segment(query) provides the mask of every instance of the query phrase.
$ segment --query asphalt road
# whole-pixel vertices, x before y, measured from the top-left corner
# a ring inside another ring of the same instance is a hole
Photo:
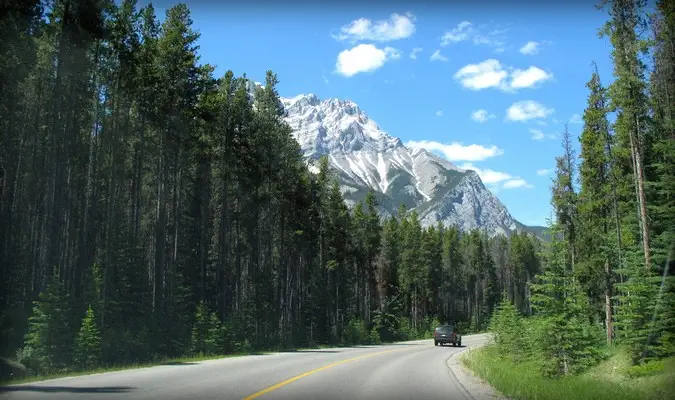
[[[469,348],[478,347],[487,342],[488,335],[472,335],[462,337],[462,347],[443,346],[435,347],[432,340],[426,340],[385,345],[298,351],[230,358],[192,363],[185,363],[59,379],[21,385],[0,387],[0,399],[45,399],[49,400],[76,399],[164,399],[168,400],[189,399],[211,400],[324,399],[420,399],[472,399],[460,381],[448,367],[447,361],[451,356]]]

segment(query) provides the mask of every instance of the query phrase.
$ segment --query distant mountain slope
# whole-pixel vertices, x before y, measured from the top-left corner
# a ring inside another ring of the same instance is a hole
[[[535,233],[540,230],[535,227],[528,227],[515,220],[500,200],[487,189],[476,172],[459,168],[447,160],[422,149],[410,149],[404,146],[400,139],[388,135],[353,102],[334,98],[323,100],[312,94],[281,99],[287,113],[285,119],[292,129],[311,168],[316,168],[318,159],[324,155],[328,157],[330,165],[338,174],[343,194],[350,206],[363,199],[370,189],[377,191],[382,215],[392,215],[401,204],[417,211],[424,226],[436,225],[440,220],[445,226],[454,225],[463,230],[475,228],[484,229],[493,234],[524,230]]]

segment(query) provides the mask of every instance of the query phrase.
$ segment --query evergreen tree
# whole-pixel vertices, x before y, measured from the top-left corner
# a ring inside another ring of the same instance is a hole
[[[557,236],[563,228],[554,226],[552,230],[554,237],[545,250],[545,270],[532,285],[532,300],[534,311],[541,319],[540,333],[537,337],[538,347],[543,374],[550,376],[561,376],[580,372],[597,362],[600,357],[600,338],[597,331],[589,322],[587,316],[589,311],[587,298],[576,281],[569,264],[567,242]]]
[[[622,211],[626,223],[633,223],[639,234],[646,269],[651,267],[650,231],[647,209],[645,165],[649,164],[649,149],[653,140],[648,128],[649,122],[645,75],[645,66],[639,56],[646,49],[645,42],[638,37],[636,30],[641,29],[644,24],[640,10],[645,6],[644,0],[607,0],[610,19],[603,28],[602,35],[609,36],[613,47],[612,53],[615,81],[609,86],[610,109],[617,114],[614,129],[616,136],[616,147],[614,151],[616,173],[618,178],[618,192],[622,202],[625,206]]]
[[[394,296],[397,294],[396,290],[398,287],[398,278],[397,273],[399,269],[400,260],[401,240],[399,228],[399,221],[395,216],[391,216],[384,224],[381,237],[381,249],[378,260],[377,276],[380,302],[381,309]]]
[[[190,349],[190,353],[194,355],[210,355],[221,354],[224,349],[226,335],[226,331],[215,312],[211,312],[202,301],[196,306],[194,322],[191,332]]]
[[[566,124],[562,137],[563,155],[556,157],[556,177],[553,183],[551,202],[556,213],[556,220],[560,225],[562,229],[558,233],[563,235],[562,239],[568,243],[568,262],[572,270],[574,270],[576,261],[577,229],[578,220],[577,211],[577,195],[574,185],[576,177],[576,156],[571,143],[569,131]]]
[[[530,346],[524,320],[522,316],[507,297],[503,296],[501,301],[495,309],[491,317],[489,329],[494,335],[494,341],[501,356],[506,357],[516,363],[524,362],[530,355]]]
[[[616,286],[621,300],[617,306],[617,328],[622,331],[621,343],[628,347],[633,363],[637,365],[654,358],[658,356],[659,341],[654,341],[653,335],[662,333],[655,329],[657,325],[653,314],[657,307],[660,278],[642,267],[639,259],[634,254],[632,259],[627,260],[628,267],[622,271],[629,277],[627,281]]]
[[[462,272],[462,260],[460,246],[460,234],[457,228],[451,227],[443,231],[442,255],[443,277],[443,286],[444,293],[443,298],[444,312],[439,318],[445,322],[456,321],[460,320],[462,308],[459,306],[462,302],[465,295],[465,278]]]
[[[93,308],[89,306],[85,315],[82,321],[80,329],[75,340],[73,351],[73,362],[76,368],[81,369],[93,369],[100,365],[102,357],[101,346],[101,339],[100,332],[97,325]]]
[[[610,239],[612,220],[612,210],[614,202],[613,177],[610,173],[610,163],[607,150],[607,140],[609,134],[606,105],[605,90],[601,84],[599,74],[595,71],[587,85],[590,91],[587,108],[584,113],[584,128],[580,137],[581,147],[579,175],[581,185],[578,200],[578,209],[580,229],[580,262],[575,275],[594,303],[599,301],[600,296],[604,294],[604,314],[607,340],[608,344],[612,344],[613,334],[612,298],[613,271],[617,261],[615,247]]]
[[[654,35],[654,67],[650,81],[650,90],[653,114],[654,138],[652,150],[654,160],[649,166],[654,178],[649,191],[652,197],[648,205],[652,222],[654,263],[659,274],[663,276],[662,285],[655,312],[659,339],[663,346],[662,356],[675,355],[675,161],[672,156],[675,151],[675,102],[672,98],[672,94],[675,89],[675,18],[675,8],[671,2],[658,0],[656,4],[658,12],[652,20]]]
[[[19,361],[34,371],[40,373],[52,373],[57,372],[67,367],[71,359],[72,344],[74,337],[74,331],[68,323],[70,319],[70,306],[67,294],[59,278],[58,274],[54,274],[44,291],[40,293],[38,300],[34,302],[32,314],[29,319],[28,331],[25,338],[25,346],[19,354]]]

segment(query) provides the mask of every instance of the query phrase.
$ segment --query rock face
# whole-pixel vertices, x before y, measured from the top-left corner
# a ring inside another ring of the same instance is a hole
[[[363,199],[370,189],[377,191],[381,214],[387,216],[395,212],[401,203],[409,209],[415,209],[419,215],[423,226],[436,225],[439,221],[446,226],[454,225],[463,230],[478,228],[486,230],[490,235],[507,234],[527,228],[512,217],[506,208],[484,185],[476,172],[459,168],[446,160],[423,149],[410,149],[404,146],[400,139],[388,135],[353,102],[334,98],[322,100],[313,94],[281,99],[286,111],[285,120],[292,128],[310,167],[314,170],[320,157],[327,156],[331,167],[338,174],[343,195],[350,206]]]

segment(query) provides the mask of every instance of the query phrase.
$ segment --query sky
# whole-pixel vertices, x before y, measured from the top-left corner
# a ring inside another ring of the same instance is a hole
[[[498,1],[369,1],[343,0],[335,3],[253,0],[237,4],[188,0],[194,28],[201,33],[199,45],[200,62],[215,65],[219,77],[230,69],[237,75],[245,74],[255,81],[264,82],[266,70],[272,69],[279,77],[278,92],[284,97],[313,93],[323,99],[336,97],[353,101],[388,134],[400,138],[408,147],[425,147],[460,167],[475,169],[489,189],[501,200],[516,219],[528,225],[546,225],[550,214],[550,185],[556,157],[561,154],[561,133],[566,123],[577,147],[588,90],[585,86],[593,70],[592,62],[596,62],[603,84],[612,80],[609,39],[598,37],[598,31],[608,18],[607,12],[596,8],[593,1],[572,0],[568,2]],[[162,0],[153,3],[160,18],[173,3]]]

